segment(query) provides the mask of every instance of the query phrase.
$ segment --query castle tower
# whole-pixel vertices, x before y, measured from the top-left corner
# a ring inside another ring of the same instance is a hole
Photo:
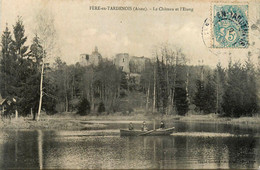
[[[98,52],[98,48],[96,45],[95,48],[91,55],[85,54],[81,54],[80,57],[80,64],[84,66],[87,66],[92,65],[97,66],[102,59],[102,55]]]
[[[129,65],[130,57],[129,59],[129,54],[127,53],[119,53],[118,55],[117,53],[114,61],[115,65],[121,69],[125,72],[128,73],[130,72]]]

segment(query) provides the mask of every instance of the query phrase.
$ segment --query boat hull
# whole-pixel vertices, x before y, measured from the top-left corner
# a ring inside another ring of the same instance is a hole
[[[120,131],[120,135],[123,136],[164,136],[172,134],[174,131],[174,126],[173,128],[163,129],[158,129],[149,131],[133,130],[125,130],[121,129]]]

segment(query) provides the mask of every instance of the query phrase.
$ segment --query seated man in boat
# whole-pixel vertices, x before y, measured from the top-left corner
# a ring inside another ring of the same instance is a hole
[[[160,129],[165,129],[165,125],[163,121],[161,121],[160,125]]]
[[[142,131],[147,131],[148,129],[146,124],[144,120],[141,128]]]
[[[133,130],[134,128],[132,122],[130,122],[129,125],[129,130]]]

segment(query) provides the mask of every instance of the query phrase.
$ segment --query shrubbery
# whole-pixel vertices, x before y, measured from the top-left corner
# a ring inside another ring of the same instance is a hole
[[[86,115],[90,113],[90,102],[86,99],[88,98],[83,98],[80,102],[77,109],[77,111],[78,109],[77,114],[83,115]]]
[[[100,102],[98,108],[98,113],[106,112],[105,111],[105,106],[103,102]]]

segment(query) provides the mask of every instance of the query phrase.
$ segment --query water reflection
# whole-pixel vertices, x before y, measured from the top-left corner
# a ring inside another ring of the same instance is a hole
[[[252,135],[245,137],[232,136],[228,137],[224,137],[218,136],[214,137],[196,136],[173,136],[155,137],[151,136],[143,137],[98,136],[69,136],[71,132],[67,131],[67,135],[62,136],[54,131],[45,131],[37,130],[35,131],[5,131],[0,134],[0,169],[15,168],[35,168],[39,169],[50,168],[91,168],[98,169],[117,168],[121,169],[126,168],[140,168],[147,169],[151,168],[180,169],[207,169],[211,168],[215,169],[219,168],[226,169],[230,168],[234,169],[243,168],[258,168],[259,164],[260,146],[260,139]],[[183,125],[184,129],[191,128],[198,130],[203,125]],[[216,127],[213,123],[211,129],[224,130],[224,127],[220,126]],[[233,128],[237,131],[244,133],[244,130]],[[73,132],[73,134],[85,133],[84,132]]]
[[[41,130],[37,130],[38,134],[38,139],[37,137],[38,141],[37,139],[38,143],[38,153],[39,167],[41,170],[43,167],[43,153],[42,149],[43,135]]]
[[[233,169],[240,168],[249,168],[251,169],[255,167],[256,157],[255,151],[256,143],[257,141],[253,138],[237,138],[239,139],[227,142],[228,149],[230,154],[229,155],[229,167]],[[234,150],[238,152],[233,152]],[[259,148],[258,149],[259,151]]]
[[[79,140],[76,144],[66,140],[55,144],[55,155],[52,150],[46,149],[48,157],[46,157],[46,167],[85,168],[129,168],[127,167],[136,168],[203,168],[251,168],[255,167],[256,156],[247,156],[253,154],[253,148],[257,149],[255,143],[255,139],[251,139],[245,138],[241,139],[235,138],[208,138],[186,137],[115,137],[89,137],[84,140]],[[241,147],[241,142],[243,143],[247,141],[249,143],[245,145],[239,151],[237,148]]]
[[[36,131],[23,131],[23,132],[16,130],[17,131],[12,131],[4,132],[9,135],[5,135],[3,141],[0,146],[2,149],[0,155],[1,153],[0,167],[1,169],[14,168],[29,168],[27,167],[35,168],[39,168],[38,165],[39,165],[38,160],[38,143],[37,139],[38,135]]]

